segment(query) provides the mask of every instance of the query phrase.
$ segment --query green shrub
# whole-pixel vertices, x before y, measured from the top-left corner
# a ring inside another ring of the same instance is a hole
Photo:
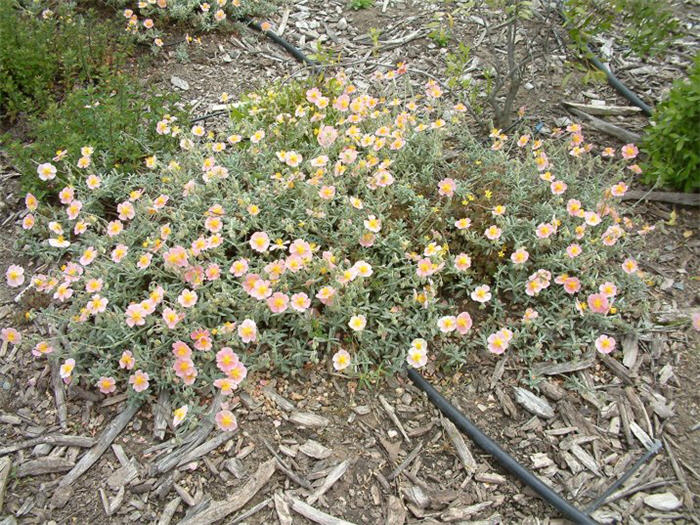
[[[644,181],[651,184],[658,182],[661,185],[688,192],[694,191],[700,188],[700,54],[697,54],[688,78],[677,80],[663,102],[656,107],[652,118],[654,125],[646,129],[643,138],[642,149],[650,156],[644,166]]]
[[[41,10],[39,3],[11,0],[0,0],[0,86],[0,114],[12,120],[21,112],[30,114],[41,113],[52,103],[61,99],[66,91],[71,91],[74,87],[98,83],[105,72],[120,65],[126,45],[122,33],[115,30],[114,21],[102,21],[92,12],[78,12],[72,3],[58,3],[55,13],[48,9]]]
[[[656,56],[668,48],[680,34],[680,25],[673,13],[669,0],[566,0],[563,4],[570,35],[576,44],[585,49],[591,38],[602,33],[623,34],[625,41],[619,42],[641,56]]]
[[[360,10],[369,8],[374,5],[374,0],[350,0],[348,5],[350,9],[356,10]]]
[[[78,169],[74,156],[58,161],[38,159],[49,176],[55,171],[66,182],[50,181],[65,207],[27,200],[26,235],[20,242],[24,252],[50,264],[42,275],[27,276],[35,289],[24,294],[27,301],[52,303],[30,315],[55,325],[64,338],[26,337],[25,343],[40,360],[46,356],[62,364],[65,379],[154,401],[161,390],[169,391],[174,406],[187,405],[196,416],[205,399],[219,391],[229,395],[245,369],[227,370],[238,358],[252,371],[272,367],[291,374],[307,363],[325,362],[365,380],[406,363],[451,367],[465,364],[473,352],[509,353],[515,360],[570,359],[613,348],[603,334],[619,337],[629,331],[644,310],[644,280],[632,256],[639,252],[639,226],[624,216],[618,198],[626,191],[624,163],[588,155],[577,131],[571,156],[568,144],[505,136],[494,130],[495,144],[489,149],[465,130],[464,105],[445,102],[437,82],[429,81],[420,97],[400,79],[404,68],[377,75],[377,87],[362,93],[342,74],[318,84],[289,84],[242,97],[231,113],[230,129],[219,132],[198,125],[178,132],[166,117],[157,126],[180,151],[158,151],[145,171],[131,175],[102,165],[100,150],[85,152],[94,162]],[[444,149],[460,140],[461,157],[445,162]],[[5,273],[12,286],[21,286],[22,271],[13,265]]]
[[[123,74],[116,74],[103,78],[98,85],[75,89],[67,94],[61,102],[52,102],[42,114],[28,117],[28,133],[21,141],[4,136],[15,166],[19,169],[23,188],[40,196],[48,191],[48,185],[36,177],[36,166],[43,159],[52,159],[60,149],[77,161],[81,147],[88,145],[100,153],[100,165],[108,169],[119,168],[123,171],[135,171],[143,167],[144,158],[168,147],[171,143],[156,133],[155,126],[163,112],[169,112],[181,122],[186,121],[187,115],[174,104],[178,99],[175,94],[160,95],[141,85],[137,79]]]

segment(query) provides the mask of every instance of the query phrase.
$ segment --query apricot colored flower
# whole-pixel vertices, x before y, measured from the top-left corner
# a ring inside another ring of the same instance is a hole
[[[616,346],[616,341],[614,338],[610,337],[605,334],[601,334],[595,341],[595,346],[598,351],[604,354],[608,354],[615,350]]]
[[[116,390],[116,382],[114,378],[110,376],[108,377],[103,376],[98,379],[97,385],[101,393],[106,394],[110,394]]]
[[[439,318],[437,322],[437,326],[442,333],[448,333],[453,331],[457,329],[457,320],[455,316],[444,316]]]
[[[229,432],[230,431],[235,431],[237,428],[237,423],[235,417],[231,411],[227,410],[222,410],[216,413],[215,419],[217,426],[223,431]]]
[[[255,321],[250,319],[246,319],[238,326],[238,334],[241,339],[243,343],[255,342],[257,338],[257,327]]]
[[[119,361],[119,367],[128,370],[132,370],[135,364],[135,359],[131,351],[127,350],[123,352]]]
[[[480,285],[471,293],[471,297],[474,301],[482,303],[486,303],[491,299],[492,295],[490,291],[490,287],[487,285]]]
[[[587,299],[588,306],[592,312],[597,313],[603,314],[607,314],[610,308],[610,304],[607,297],[601,293],[594,294],[590,294]]]
[[[6,272],[6,282],[9,287],[18,287],[22,285],[25,281],[24,270],[21,266],[15,265],[10,265]]]

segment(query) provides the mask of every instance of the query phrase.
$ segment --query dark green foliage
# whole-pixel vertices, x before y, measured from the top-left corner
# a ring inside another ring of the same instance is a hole
[[[124,36],[110,23],[101,20],[92,12],[78,12],[72,3],[59,3],[55,8],[57,12],[41,11],[32,3],[24,4],[15,0],[0,0],[0,89],[0,112],[5,120],[13,120],[21,113],[36,113],[45,110],[51,103],[61,99],[64,93],[76,87],[94,84],[110,69],[119,65],[123,60],[124,52],[115,53],[113,49],[124,49]]]
[[[649,156],[649,160],[645,163],[644,180],[648,183],[654,183],[658,181],[661,185],[688,192],[700,189],[700,53],[695,58],[694,64],[688,79],[676,80],[667,97],[656,109],[652,118],[656,125],[647,129],[643,138],[642,148]]]
[[[563,4],[564,13],[567,18],[567,27],[572,38],[579,47],[586,49],[586,44],[592,37],[601,33],[622,33],[624,37],[622,44],[641,56],[655,56],[667,49],[680,34],[680,26],[671,9],[669,0],[566,0]]]

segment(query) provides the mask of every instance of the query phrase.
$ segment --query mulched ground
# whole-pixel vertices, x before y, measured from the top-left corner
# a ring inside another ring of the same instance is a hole
[[[225,523],[310,523],[304,514],[320,521],[319,512],[353,523],[534,523],[556,521],[557,513],[500,468],[492,458],[455,434],[449,423],[404,376],[390,377],[378,384],[360,385],[323,367],[304,369],[291,378],[255,375],[233,402],[240,429],[229,436],[202,427],[191,443],[170,442],[171,431],[155,437],[156,418],[145,408],[137,412],[97,462],[65,489],[58,484],[127,407],[123,401],[69,388],[65,429],[60,427],[50,370],[26,352],[0,349],[0,496],[0,523],[171,523],[209,523],[218,516]],[[476,355],[455,375],[433,374],[429,380],[474,423],[580,509],[592,502],[658,439],[664,449],[646,463],[593,516],[601,522],[657,523],[698,522],[694,495],[700,493],[700,433],[698,429],[698,334],[687,329],[690,312],[698,309],[698,215],[696,210],[657,203],[641,203],[636,210],[657,226],[649,238],[645,271],[662,279],[649,300],[655,323],[636,338],[624,341],[622,362],[595,357],[556,368],[545,362],[529,370],[513,359]],[[349,11],[343,2],[309,1],[292,5],[270,20],[288,40],[310,52],[319,36],[338,53],[357,79],[369,78],[373,69],[407,59],[418,83],[426,80],[425,73],[444,79],[446,50],[427,37],[437,4],[386,2],[366,11]],[[243,32],[204,36],[202,46],[188,46],[189,60],[169,47],[148,81],[164,89],[176,89],[173,76],[186,81],[185,95],[199,116],[216,108],[220,94],[248,92],[259,81],[285,78],[304,69],[257,33]],[[548,62],[533,62],[531,79],[518,98],[533,124],[540,120],[551,128],[568,115],[559,102],[603,100],[609,105],[627,105],[606,84],[583,85],[577,72],[566,83],[564,61],[574,58],[560,45]],[[654,104],[687,64],[688,45],[678,45],[661,60],[637,64],[613,46],[613,67],[628,85]],[[7,165],[0,172],[4,194],[0,199],[0,268],[18,259],[11,249],[21,197],[15,173]],[[28,303],[13,301],[17,291],[8,289],[0,284],[0,325],[20,325]],[[456,19],[452,38],[475,43],[484,27],[467,16]],[[5,448],[56,434],[86,436],[95,440],[40,443],[9,451]],[[648,121],[640,115],[608,119],[637,133]],[[532,403],[520,403],[516,388],[529,390],[547,408],[536,416]],[[382,28],[377,50],[367,35],[372,27]],[[611,142],[583,126],[587,135]],[[697,25],[697,12],[686,19]],[[479,61],[470,74],[479,75]]]

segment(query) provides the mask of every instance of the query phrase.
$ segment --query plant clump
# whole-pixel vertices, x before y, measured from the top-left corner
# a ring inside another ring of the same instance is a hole
[[[310,363],[322,362],[367,381],[403,366],[453,367],[467,363],[472,353],[509,354],[522,361],[571,359],[594,351],[613,352],[616,338],[627,332],[643,313],[645,280],[635,259],[641,249],[636,240],[652,229],[625,216],[619,200],[626,191],[637,150],[630,144],[620,152],[594,150],[575,124],[546,140],[527,134],[510,138],[494,129],[490,149],[469,134],[464,123],[465,105],[446,102],[439,84],[430,80],[417,95],[404,80],[405,64],[398,68],[377,74],[372,88],[362,92],[342,72],[325,80],[277,86],[241,97],[231,108],[229,129],[218,131],[199,124],[190,127],[166,114],[157,123],[156,132],[179,148],[148,155],[139,173],[125,173],[100,165],[100,152],[88,145],[53,159],[37,159],[36,177],[58,195],[58,208],[27,194],[20,244],[25,252],[47,262],[49,268],[29,277],[19,264],[6,269],[8,285],[28,287],[23,297],[36,306],[28,317],[56,328],[49,337],[25,337],[22,344],[39,359],[56,360],[66,381],[82,381],[107,394],[128,391],[132,396],[154,400],[162,389],[168,391],[175,407],[174,423],[193,422],[212,393],[232,394],[250,372],[270,367],[290,374]],[[232,428],[236,421],[230,412],[217,417],[221,428]],[[457,159],[447,160],[447,149],[459,148]]]

